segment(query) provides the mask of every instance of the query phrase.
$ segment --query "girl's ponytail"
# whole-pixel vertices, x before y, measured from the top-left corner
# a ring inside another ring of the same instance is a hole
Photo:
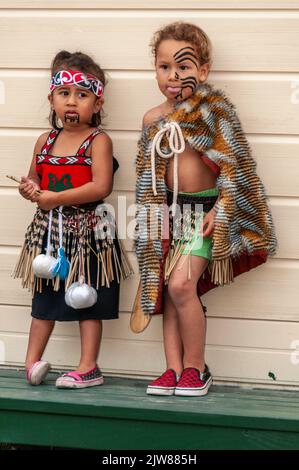
[[[69,52],[65,50],[61,50],[61,51],[57,53],[52,62],[51,67],[51,73],[55,72],[56,70],[60,68],[61,64],[62,66],[64,62],[72,57],[72,54]]]

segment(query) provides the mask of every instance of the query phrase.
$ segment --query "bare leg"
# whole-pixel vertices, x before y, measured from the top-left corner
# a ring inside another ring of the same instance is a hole
[[[170,297],[168,292],[166,290],[165,305],[163,315],[163,325],[164,347],[167,365],[167,369],[171,368],[171,369],[175,370],[178,375],[180,375],[183,369],[183,346],[182,341],[179,330],[179,323],[178,314],[174,305]]]
[[[34,363],[40,360],[43,354],[48,342],[50,336],[53,330],[56,321],[44,320],[33,318],[31,322],[27,352],[26,357],[26,369],[30,368]]]
[[[191,279],[188,280],[188,262],[186,255],[182,255],[174,270],[171,275],[168,286],[169,293],[178,314],[180,333],[182,339],[184,351],[183,360],[183,364],[184,368],[191,367],[195,367],[202,372],[204,371],[205,363],[204,353],[205,349],[206,323],[204,314],[201,303],[197,295],[197,286],[198,280],[208,265],[208,261],[204,258],[195,256],[191,256]]]
[[[76,372],[83,373],[87,372],[92,369],[96,366],[96,365],[99,352],[102,334],[102,322],[99,320],[86,320],[78,322],[80,326],[81,344],[81,356],[79,365]]]

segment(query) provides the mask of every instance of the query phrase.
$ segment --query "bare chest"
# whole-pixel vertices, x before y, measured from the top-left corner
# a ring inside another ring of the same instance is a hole
[[[216,181],[216,176],[203,160],[200,153],[194,150],[186,143],[186,149],[178,158],[178,185],[179,191],[188,192],[195,192],[215,187]],[[165,180],[167,187],[173,189],[174,181],[173,177],[174,167],[174,160],[172,157],[168,162]]]

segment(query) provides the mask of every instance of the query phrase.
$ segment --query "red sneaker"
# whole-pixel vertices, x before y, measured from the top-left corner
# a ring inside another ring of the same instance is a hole
[[[212,383],[212,375],[211,375],[207,365],[206,365],[203,374],[198,369],[194,368],[188,368],[184,369],[180,379],[175,389],[175,395],[182,396],[202,396],[207,394],[210,387]]]
[[[147,388],[147,394],[156,395],[163,395],[168,396],[173,395],[177,384],[177,377],[176,373],[173,369],[169,369],[161,375],[161,376],[150,383]]]

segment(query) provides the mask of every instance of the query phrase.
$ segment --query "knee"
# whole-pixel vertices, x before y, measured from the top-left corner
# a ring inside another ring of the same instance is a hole
[[[172,301],[175,305],[178,305],[185,302],[190,298],[196,294],[196,287],[193,282],[189,281],[191,280],[170,279],[168,286],[168,291]]]

